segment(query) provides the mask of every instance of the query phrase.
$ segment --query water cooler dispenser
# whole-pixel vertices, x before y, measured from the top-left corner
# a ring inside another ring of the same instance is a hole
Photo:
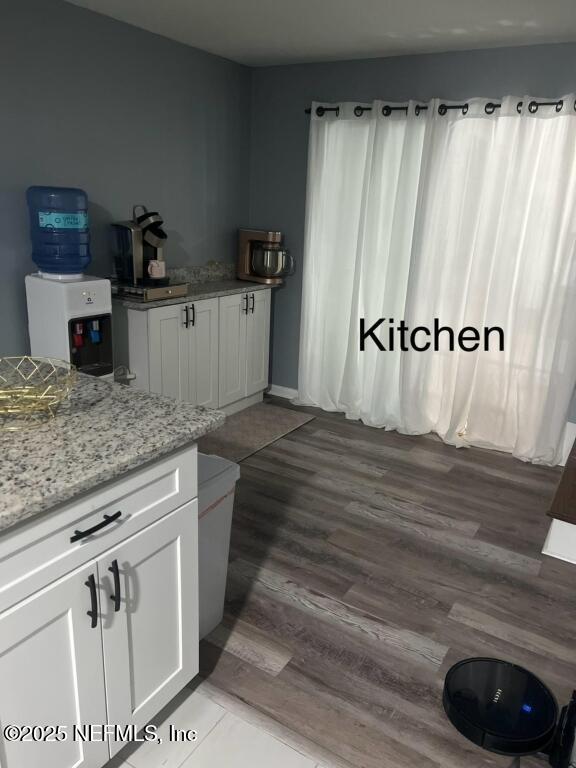
[[[113,379],[112,331],[111,318],[111,285],[109,280],[86,276],[73,280],[60,280],[37,274],[26,276],[26,287],[31,356],[54,357],[66,360],[76,366],[80,372]]]
[[[82,189],[34,186],[27,190],[32,246],[32,257],[39,269],[38,273],[26,277],[26,288],[31,356],[60,358],[74,364],[80,372],[113,379],[112,331],[111,314],[111,285],[109,280],[84,275],[84,270],[91,261],[89,242],[88,197]]]

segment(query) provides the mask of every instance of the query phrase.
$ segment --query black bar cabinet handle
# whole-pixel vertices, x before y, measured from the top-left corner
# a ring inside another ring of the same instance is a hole
[[[192,303],[191,308],[192,312],[191,325],[194,326],[195,326],[195,305],[193,304]]]
[[[99,523],[90,528],[85,531],[75,530],[74,535],[70,538],[70,542],[73,543],[89,536],[114,522],[120,518],[122,514],[122,511],[118,511],[112,515],[103,514],[104,519]]]
[[[98,615],[97,596],[95,578],[93,574],[90,574],[85,584],[90,590],[91,604],[91,610],[87,611],[87,615],[91,618],[91,628],[97,628]]]
[[[189,308],[187,305],[184,307],[184,311],[185,317],[184,324],[185,328],[188,328],[190,324],[189,312]]]
[[[244,304],[243,311],[246,314],[248,314],[248,303],[249,299],[248,298],[248,294],[244,294],[243,299]]]
[[[254,292],[251,296],[251,312],[253,315],[255,308],[255,297]]]
[[[120,610],[121,604],[121,593],[120,576],[118,563],[117,559],[113,559],[111,566],[107,570],[113,574],[114,582],[114,593],[110,595],[110,599],[114,602],[114,611],[117,612]]]

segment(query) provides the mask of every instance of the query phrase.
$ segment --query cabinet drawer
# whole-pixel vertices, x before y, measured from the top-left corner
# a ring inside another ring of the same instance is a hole
[[[195,446],[166,459],[153,463],[126,476],[122,479],[42,517],[33,519],[30,523],[0,537],[0,611],[8,607],[67,572],[84,563],[197,496],[197,450]]]

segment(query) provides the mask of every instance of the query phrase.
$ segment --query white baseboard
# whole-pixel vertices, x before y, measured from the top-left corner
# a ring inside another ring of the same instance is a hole
[[[562,459],[560,463],[561,467],[565,465],[573,445],[576,439],[576,423],[567,422],[564,437],[564,442],[562,455]]]
[[[229,405],[217,408],[228,416],[232,415],[248,407],[263,401],[263,392],[259,392],[254,395],[241,399]]]
[[[272,384],[268,390],[268,394],[279,397],[292,400],[298,396],[298,390],[277,385]]]

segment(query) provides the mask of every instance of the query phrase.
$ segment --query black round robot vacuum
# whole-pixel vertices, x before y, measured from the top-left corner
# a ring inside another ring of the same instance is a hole
[[[443,704],[447,716],[460,733],[479,746],[490,751],[510,756],[517,756],[544,753],[555,768],[567,768],[570,762],[576,724],[576,693],[569,705],[563,709],[560,719],[557,703],[552,693],[537,677],[527,670],[512,663],[490,658],[472,658],[459,662],[450,669],[446,676],[443,695]]]

